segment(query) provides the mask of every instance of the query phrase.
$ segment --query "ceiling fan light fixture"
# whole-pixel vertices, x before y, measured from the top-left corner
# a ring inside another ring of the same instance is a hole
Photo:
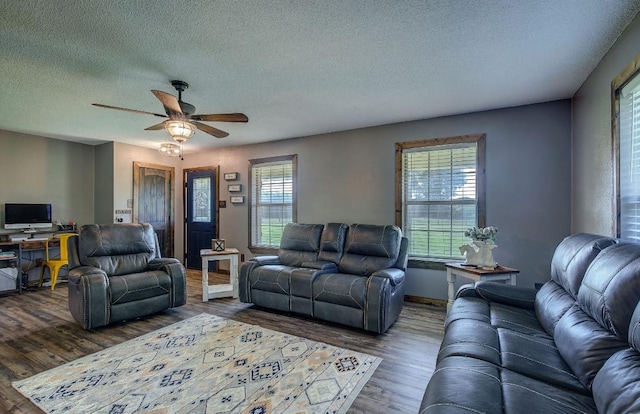
[[[172,157],[177,157],[181,156],[182,152],[182,150],[181,145],[173,143],[162,143],[159,148],[158,150],[163,154]]]
[[[187,140],[194,135],[196,129],[194,125],[188,122],[182,121],[167,121],[165,124],[165,129],[174,140],[178,142],[183,142]]]

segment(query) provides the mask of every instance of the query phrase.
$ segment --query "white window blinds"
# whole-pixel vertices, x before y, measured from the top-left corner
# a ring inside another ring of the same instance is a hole
[[[253,163],[251,170],[251,245],[255,247],[278,248],[283,230],[286,224],[294,221],[294,163],[292,159],[278,161]]]
[[[409,241],[409,255],[413,257],[425,257],[439,259],[459,259],[463,257],[458,248],[468,241],[463,235],[466,229],[477,225],[477,146],[475,142],[457,144],[441,145],[404,149],[402,156],[402,228]]]
[[[620,221],[619,228],[620,238],[629,240],[640,241],[640,76],[637,75],[620,90],[619,113],[619,206]]]

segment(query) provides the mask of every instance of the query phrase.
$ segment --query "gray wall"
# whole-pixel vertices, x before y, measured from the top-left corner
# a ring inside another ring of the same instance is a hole
[[[65,223],[72,219],[80,224],[93,222],[94,216],[94,147],[60,140],[0,130],[0,147],[2,151],[0,166],[0,177],[2,181],[0,188],[0,204],[2,212],[0,220],[4,226],[4,203],[11,202],[34,203],[52,203],[53,220],[59,220]],[[9,232],[0,229],[0,234]]]
[[[587,232],[611,236],[615,236],[615,223],[616,213],[614,203],[615,196],[613,162],[611,122],[611,82],[640,52],[640,16],[638,14],[574,96],[572,106],[572,154],[573,160],[572,207],[572,232]]]
[[[94,223],[109,223],[113,221],[114,199],[114,181],[115,177],[114,170],[114,143],[106,143],[95,147],[95,168],[96,172],[95,177],[95,202]]]
[[[205,165],[220,165],[222,173],[239,171],[246,198],[248,181],[247,172],[249,159],[298,153],[298,222],[323,223],[332,221],[385,224],[394,222],[394,158],[396,142],[477,133],[487,133],[487,223],[500,228],[496,261],[520,269],[519,285],[532,287],[534,283],[548,280],[548,270],[554,248],[570,231],[570,100],[556,102],[354,130],[248,146],[226,148],[185,156],[183,168]],[[220,237],[227,239],[227,245],[238,248],[248,257],[248,205],[230,205],[225,181],[221,179],[220,198],[227,200],[227,208],[220,210]],[[411,269],[408,273],[408,295],[446,299],[445,272]]]
[[[549,103],[354,130],[248,146],[232,147],[186,155],[184,161],[163,156],[153,150],[116,143],[95,147],[39,137],[5,132],[0,134],[2,145],[11,155],[0,167],[3,179],[12,184],[0,187],[0,202],[13,201],[53,202],[56,216],[65,221],[71,218],[81,223],[113,221],[113,209],[126,209],[126,200],[132,197],[132,163],[138,161],[176,166],[176,217],[182,217],[182,168],[220,165],[221,173],[239,171],[243,190],[242,195],[247,196],[248,159],[298,153],[298,217],[300,222],[394,223],[394,154],[396,142],[477,133],[487,133],[487,223],[501,228],[495,256],[499,263],[521,269],[518,285],[527,286],[547,280],[550,259],[557,243],[570,232],[570,101],[559,101]],[[221,179],[220,194],[228,206],[220,211],[220,237],[225,238],[229,246],[237,247],[248,257],[247,203],[237,206],[230,203],[225,181]],[[410,269],[407,274],[407,294],[440,299],[446,299],[445,272]],[[176,257],[183,258],[182,220],[176,220]]]

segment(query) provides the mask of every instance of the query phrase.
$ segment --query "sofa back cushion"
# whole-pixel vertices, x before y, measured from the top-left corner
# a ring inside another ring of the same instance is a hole
[[[280,247],[278,254],[281,264],[286,266],[297,267],[301,266],[304,262],[317,260],[320,247],[320,239],[324,225],[318,224],[288,223],[285,227],[281,238]]]
[[[541,325],[549,335],[553,336],[556,325],[561,318],[575,303],[575,298],[568,293],[563,287],[552,280],[550,280],[542,286],[535,296],[534,307],[536,316]]]
[[[394,225],[376,225],[352,224],[347,233],[345,244],[344,254],[339,263],[338,268],[339,272],[353,274],[363,276],[368,276],[379,270],[394,267],[397,263],[401,245],[402,235],[400,228]]]
[[[97,267],[104,271],[110,276],[141,272],[146,270],[149,261],[159,256],[156,235],[151,225],[146,224],[91,224],[82,226],[79,232],[78,243],[78,259],[81,265]]]
[[[576,233],[565,238],[556,248],[551,263],[551,279],[563,287],[571,296],[575,298],[587,269],[595,257],[605,248],[615,243],[614,239],[603,237],[598,235],[583,233]]]
[[[593,261],[588,269],[578,292],[576,304],[562,317],[556,326],[554,336],[559,352],[583,384],[589,389],[595,376],[607,360],[615,353],[628,347],[629,329],[634,310],[640,299],[640,285],[638,276],[640,272],[640,249],[637,244],[619,243],[610,246],[602,251]]]
[[[636,413],[640,412],[640,302],[636,307],[630,324],[628,341],[631,347],[618,352],[609,358],[595,377],[592,388],[594,400],[599,411],[616,414]]]
[[[594,260],[586,273],[578,293],[577,300],[580,307],[601,325],[624,341],[628,340],[629,327],[634,310],[640,299],[640,246],[634,243],[620,243],[611,246],[606,249]]]
[[[338,264],[342,256],[344,249],[344,245],[348,227],[345,223],[329,223],[324,226],[321,238],[318,260],[325,261],[329,261]]]

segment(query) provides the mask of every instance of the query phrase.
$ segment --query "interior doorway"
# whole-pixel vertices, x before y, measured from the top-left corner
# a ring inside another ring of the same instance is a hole
[[[174,257],[174,176],[175,172],[174,167],[138,162],[134,162],[134,194],[133,223],[148,223],[152,225],[157,235],[161,253],[163,257]]]
[[[211,239],[218,238],[219,231],[218,218],[219,214],[218,203],[219,167],[209,166],[200,168],[184,169],[185,190],[184,197],[185,224],[184,229],[185,251],[185,266],[190,269],[201,269],[200,249],[211,248]]]

